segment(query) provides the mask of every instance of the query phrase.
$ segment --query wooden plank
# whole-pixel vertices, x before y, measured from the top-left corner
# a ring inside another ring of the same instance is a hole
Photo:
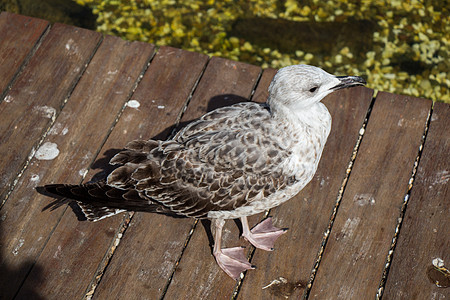
[[[61,24],[55,24],[47,35],[38,49],[5,97],[6,101],[0,102],[0,115],[2,119],[0,126],[0,168],[2,172],[0,179],[0,201],[4,201],[5,196],[11,187],[15,178],[24,165],[33,147],[37,146],[38,142],[59,113],[66,99],[70,94],[90,59],[101,38],[101,34],[90,31]]]
[[[331,132],[327,142],[317,171],[313,179],[301,192],[288,202],[274,209],[270,213],[278,227],[289,227],[288,232],[280,238],[275,245],[275,250],[271,252],[256,250],[252,263],[259,268],[255,271],[248,271],[239,294],[239,299],[246,299],[253,296],[258,299],[277,298],[298,298],[303,292],[308,282],[312,266],[313,266],[331,215],[340,189],[362,126],[372,99],[373,90],[361,87],[338,91],[326,97],[323,101],[332,116],[333,123]],[[261,220],[252,220],[254,225]],[[286,281],[280,281],[281,276]]]
[[[1,41],[0,46],[0,95],[2,95],[14,77],[20,69],[24,61],[31,53],[30,53],[48,26],[49,22],[47,21],[25,16],[18,15],[6,12],[2,12],[0,15],[0,37]]]
[[[268,88],[271,82],[277,71],[277,69],[270,68],[264,70],[261,77],[259,81],[256,89],[251,99],[252,101],[257,102],[263,103],[266,102],[269,94],[268,92]]]
[[[77,287],[78,280],[86,269],[83,261],[71,255],[63,236],[58,242],[58,247],[51,254],[53,260],[45,261],[47,251],[42,252],[65,209],[62,208],[56,211],[42,211],[52,200],[48,197],[40,195],[33,189],[38,185],[59,182],[79,182],[102,145],[118,113],[131,93],[139,77],[151,56],[154,47],[144,43],[130,43],[116,37],[106,36],[70,98],[45,139],[43,145],[52,146],[60,151],[55,158],[50,157],[40,160],[34,157],[10,197],[1,211],[3,232],[1,240],[6,242],[2,247],[3,255],[1,265],[0,282],[4,286],[0,289],[7,299],[16,293],[32,267],[31,274],[20,291],[19,298],[32,298],[36,295],[46,296],[50,295],[54,296]],[[67,233],[77,237],[79,246],[84,248],[87,253],[95,252],[95,248],[90,248],[83,238],[84,231],[68,229]],[[65,265],[74,260],[78,263],[77,268],[70,269]],[[63,37],[64,44],[73,37],[69,30]],[[106,229],[107,233],[114,235],[114,229]],[[45,288],[52,285],[53,290]],[[71,299],[69,291],[66,296]],[[58,286],[63,282],[65,286]],[[44,85],[39,89],[45,89]],[[86,288],[85,283],[82,289]]]
[[[450,267],[450,245],[449,238],[450,218],[450,196],[448,183],[450,179],[450,161],[449,157],[450,149],[450,105],[442,103],[435,103],[430,124],[423,151],[400,233],[382,299],[444,299],[450,296],[450,290],[438,287],[433,282],[438,279],[444,287],[446,280],[448,288],[448,278],[445,280],[440,272],[437,272],[433,266],[433,260],[438,259],[442,260],[447,269]]]
[[[224,296],[229,297],[236,283],[231,279],[218,267],[212,254],[207,235],[203,226],[199,223],[196,227],[187,247],[184,252],[165,297],[167,299],[204,299]],[[206,104],[209,99],[208,108],[214,108],[241,101],[249,98],[260,73],[259,67],[218,58],[213,58],[208,66],[192,100],[183,118],[185,120],[197,118],[206,112]],[[224,230],[223,242],[225,246],[236,245],[238,238],[238,231],[234,223],[229,221]],[[235,230],[236,234],[231,234],[228,228]]]
[[[377,97],[345,191],[313,285],[310,294],[311,299],[364,299],[373,298],[376,294],[399,215],[399,210],[403,201],[425,127],[427,116],[431,107],[431,101],[381,92]]]
[[[24,285],[25,289],[35,288],[44,294],[52,294],[56,298],[78,299],[83,297],[99,266],[115,241],[117,231],[121,224],[121,215],[94,223],[88,222],[79,222],[71,211],[66,211],[37,262],[39,268],[34,268]],[[127,107],[100,152],[110,154],[112,148],[122,147],[129,141],[136,138],[145,138],[161,131],[171,125],[176,120],[178,113],[186,100],[208,57],[171,48],[162,48],[149,67],[132,98],[140,103],[138,108]],[[141,54],[122,51],[126,57],[140,56]],[[145,257],[148,249],[143,249],[137,255]],[[97,167],[106,168],[105,164],[96,162]],[[131,260],[135,253],[127,255],[127,261]],[[105,121],[97,118],[96,123],[102,123]],[[55,181],[62,182],[66,181],[61,178]],[[109,99],[102,97],[104,103]],[[89,174],[89,178],[98,170]],[[60,276],[67,273],[71,276]],[[119,284],[115,280],[113,284]],[[104,161],[109,159],[100,158]],[[146,226],[144,230],[150,229]]]
[[[189,219],[175,219],[163,215],[140,213],[135,213],[125,234],[97,288],[94,295],[98,299],[116,298],[129,299],[145,298],[150,299],[158,299],[171,273],[191,226]],[[118,141],[123,145],[135,138],[142,138],[147,139],[155,136],[160,139],[166,139],[170,131],[164,128],[171,128],[176,121],[178,114],[182,112],[196,82],[200,76],[208,60],[208,56],[172,48],[161,48],[147,72],[149,78],[141,83],[133,98],[141,102],[140,111],[132,111],[133,115],[124,115],[114,131],[112,136],[108,141],[110,146],[117,145]],[[138,128],[127,125],[127,118],[144,125]],[[122,134],[123,128],[127,128],[127,135]]]

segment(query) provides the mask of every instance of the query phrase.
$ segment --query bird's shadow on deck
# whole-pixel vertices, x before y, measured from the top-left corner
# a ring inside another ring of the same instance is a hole
[[[4,251],[6,247],[1,247],[0,248],[0,278],[5,281],[0,283],[0,299],[8,299],[19,298],[17,295],[20,293],[20,299],[44,299],[44,297],[40,295],[39,291],[31,285],[24,285],[24,283],[32,269],[33,269],[33,281],[38,282],[43,282],[44,278],[42,274],[42,267],[34,260],[30,258],[26,258],[22,260],[18,260],[13,263],[3,257],[8,255]],[[19,257],[26,256],[26,254],[20,253],[20,249],[22,241],[18,240],[18,245],[13,251],[13,256],[20,255]],[[0,245],[3,246],[4,241],[2,234],[3,229],[0,221]],[[1,217],[6,217],[6,214],[0,216]]]

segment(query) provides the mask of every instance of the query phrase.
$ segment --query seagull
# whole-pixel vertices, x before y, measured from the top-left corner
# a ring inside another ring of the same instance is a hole
[[[287,230],[275,227],[270,216],[250,230],[247,217],[273,208],[292,198],[310,182],[317,169],[322,152],[331,128],[331,117],[326,107],[321,101],[327,95],[337,90],[366,84],[365,80],[357,76],[334,76],[317,67],[306,65],[294,65],[280,69],[274,77],[269,87],[269,95],[266,103],[244,102],[216,109],[193,121],[168,140],[135,140],[127,144],[125,148],[110,160],[110,164],[117,167],[104,180],[77,185],[65,184],[50,184],[37,189],[63,198],[58,201],[76,201],[87,219],[93,222],[124,211],[136,211],[151,212],[202,219],[211,219],[214,232],[214,243],[213,254],[218,265],[233,279],[238,279],[243,271],[255,268],[245,257],[243,247],[221,248],[222,229],[226,220],[240,218],[243,228],[243,237],[255,247],[267,251],[271,251],[277,238]]]

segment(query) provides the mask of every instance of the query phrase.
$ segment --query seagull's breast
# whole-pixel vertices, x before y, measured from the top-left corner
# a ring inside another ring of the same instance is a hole
[[[309,183],[316,172],[321,155],[331,128],[331,117],[328,111],[324,105],[319,103],[313,112],[307,112],[304,119],[288,118],[279,119],[271,125],[273,131],[270,135],[274,142],[279,148],[283,148],[286,155],[283,161],[278,165],[267,166],[269,169],[280,170],[283,176],[288,179],[283,187],[264,197],[262,193],[244,206],[239,207],[231,211],[212,211],[208,213],[208,217],[229,219],[256,214],[277,206],[293,197]]]

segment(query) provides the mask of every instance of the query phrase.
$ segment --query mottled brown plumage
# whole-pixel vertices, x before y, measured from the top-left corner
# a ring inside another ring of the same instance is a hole
[[[216,239],[214,254],[219,265],[230,277],[237,278],[241,271],[253,268],[245,259],[240,248],[220,249],[220,241],[224,219],[241,218],[244,227],[243,236],[259,249],[272,250],[273,242],[286,231],[273,227],[270,217],[250,231],[246,217],[277,206],[297,194],[313,177],[331,127],[331,118],[326,108],[319,100],[336,89],[363,84],[364,80],[358,77],[336,77],[312,66],[299,65],[281,69],[274,78],[269,89],[269,98],[266,104],[248,102],[217,109],[207,114],[183,128],[171,139],[166,141],[144,140],[132,141],[109,162],[118,166],[104,181],[79,185],[45,185],[48,192],[76,200],[89,220],[98,220],[125,210],[153,212],[196,218],[210,218],[214,220]]]

